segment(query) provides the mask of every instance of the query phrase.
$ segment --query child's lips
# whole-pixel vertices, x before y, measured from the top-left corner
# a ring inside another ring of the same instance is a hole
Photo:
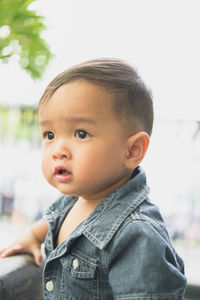
[[[66,182],[70,180],[72,176],[72,173],[65,168],[66,167],[61,166],[57,166],[56,168],[55,166],[54,173],[54,174],[56,178],[59,182]]]

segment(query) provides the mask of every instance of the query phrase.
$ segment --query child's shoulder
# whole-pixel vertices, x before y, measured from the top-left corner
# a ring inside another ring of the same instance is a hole
[[[144,242],[145,238],[147,241],[164,240],[171,245],[166,227],[162,217],[157,206],[151,203],[147,198],[134,210],[127,217],[121,225],[121,226],[116,233],[116,237],[121,237],[125,236],[125,238],[129,238],[129,235],[133,239],[134,237],[134,241],[143,239]]]
[[[159,211],[157,212],[158,216],[153,217],[145,212],[145,209],[142,213],[138,208],[128,216],[124,221],[121,226],[116,233],[109,246],[108,256],[111,260],[115,257],[124,253],[129,257],[131,261],[143,260],[143,263],[149,264],[163,264],[163,269],[165,265],[164,261],[166,253],[167,253],[169,259],[174,265],[177,269],[181,269],[183,265],[182,261],[175,251],[172,245],[166,228],[161,216],[159,217]],[[155,212],[157,209],[155,205]],[[127,259],[127,264],[129,260],[127,257]]]

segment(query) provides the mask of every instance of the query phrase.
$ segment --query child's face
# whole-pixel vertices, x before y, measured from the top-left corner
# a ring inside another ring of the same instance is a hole
[[[122,125],[117,119],[110,102],[108,93],[102,88],[83,80],[76,80],[63,85],[57,89],[50,99],[46,103],[42,104],[39,110],[39,117],[41,132],[43,139],[43,152],[42,167],[43,173],[48,182],[55,187],[62,193],[76,196],[80,196],[86,199],[94,199],[103,198],[126,181],[130,175],[130,171],[124,165],[125,158],[127,154],[126,143],[127,137],[122,129]]]

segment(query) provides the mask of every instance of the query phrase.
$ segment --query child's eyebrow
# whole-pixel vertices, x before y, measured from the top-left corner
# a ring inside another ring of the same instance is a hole
[[[73,117],[69,118],[65,118],[65,120],[68,122],[76,122],[87,123],[96,124],[95,120],[86,118],[84,117]]]
[[[96,125],[96,121],[95,120],[83,117],[66,117],[62,119],[66,122],[73,123],[87,123],[91,124]],[[52,123],[52,120],[43,120],[39,122],[40,126],[48,125],[48,124]]]

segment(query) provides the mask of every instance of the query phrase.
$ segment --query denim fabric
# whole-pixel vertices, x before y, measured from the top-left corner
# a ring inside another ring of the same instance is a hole
[[[186,279],[184,275],[184,267],[182,259],[177,255],[171,244],[162,218],[157,207],[148,200],[149,189],[146,183],[146,177],[144,172],[139,166],[134,172],[131,180],[126,184],[111,194],[99,204],[86,220],[77,227],[66,240],[56,247],[56,240],[59,229],[69,209],[74,205],[77,198],[65,195],[58,199],[48,210],[44,218],[49,223],[49,230],[45,242],[46,260],[43,279],[45,299],[80,300],[132,300],[177,300],[183,299],[186,286]]]

